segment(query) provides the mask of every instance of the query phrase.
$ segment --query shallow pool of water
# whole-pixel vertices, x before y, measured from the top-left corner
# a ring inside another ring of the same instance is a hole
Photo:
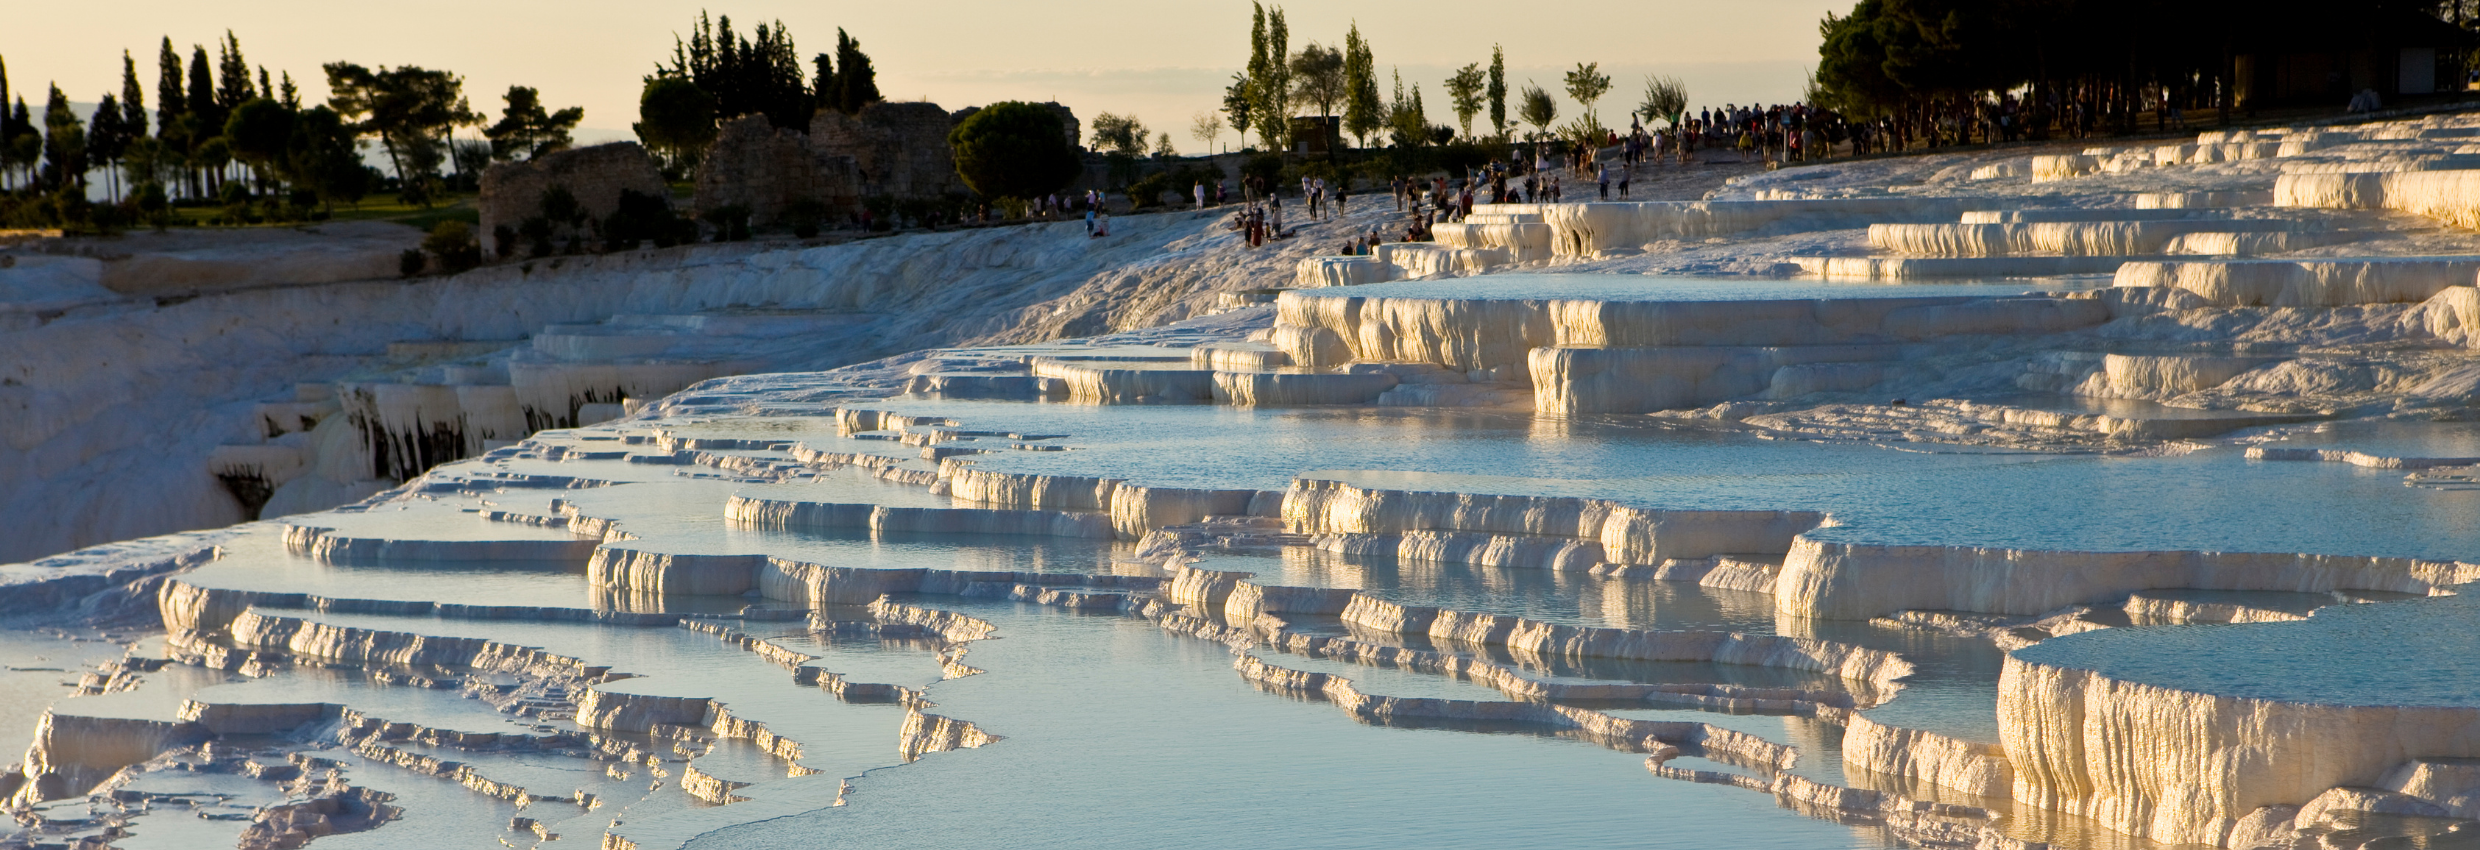
[[[2041,292],[2102,288],[2111,285],[2108,277],[2072,277],[2033,279],[1944,280],[1934,283],[1882,283],[1810,279],[1730,278],[1621,274],[1506,273],[1473,277],[1379,283],[1355,286],[1297,290],[1299,295],[1310,297],[1450,298],[1496,300],[1579,299],[1614,301],[1742,301],[1961,296],[1999,297]]]
[[[2326,607],[2302,622],[2109,629],[2056,638],[2015,651],[2025,661],[2099,672],[2111,678],[2217,695],[2347,705],[2480,706],[2480,600],[2467,585],[2463,595],[2374,604],[2345,604]]]

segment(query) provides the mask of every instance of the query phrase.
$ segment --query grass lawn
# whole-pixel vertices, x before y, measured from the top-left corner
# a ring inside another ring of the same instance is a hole
[[[428,231],[441,221],[458,220],[478,225],[478,212],[475,193],[450,193],[427,207],[402,203],[391,196],[374,195],[366,198],[358,205],[337,205],[332,212],[330,221],[360,221],[371,220],[396,222]],[[176,207],[174,211],[181,224],[195,226],[221,218],[224,213],[220,206]],[[270,224],[256,226],[296,226],[303,223]]]

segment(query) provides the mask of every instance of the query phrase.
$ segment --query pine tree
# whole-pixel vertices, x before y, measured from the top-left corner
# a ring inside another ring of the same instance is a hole
[[[255,96],[272,99],[276,98],[276,91],[267,68],[262,64],[258,68],[257,79],[258,83]]]
[[[542,106],[538,91],[531,87],[511,86],[503,98],[506,103],[501,120],[482,132],[490,142],[492,159],[508,162],[521,156],[530,159],[567,147],[572,143],[570,132],[582,119],[582,107],[570,107],[551,113]]]
[[[289,109],[299,111],[302,107],[298,88],[291,79],[288,72],[281,72],[280,97],[281,102]]]
[[[1508,93],[1505,76],[1505,70],[1502,47],[1494,45],[1492,58],[1488,73],[1487,94],[1491,121],[1497,135],[1502,139],[1506,138],[1508,128],[1506,102]]]

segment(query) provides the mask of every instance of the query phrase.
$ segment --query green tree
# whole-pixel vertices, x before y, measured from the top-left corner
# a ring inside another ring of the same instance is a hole
[[[1050,108],[1039,104],[1011,101],[991,105],[970,115],[950,131],[949,138],[959,175],[972,190],[987,198],[1031,199],[1064,189],[1082,173],[1082,161],[1067,139],[1064,125]]]
[[[1192,138],[1205,145],[1209,156],[1214,155],[1217,141],[1224,125],[1220,116],[1213,112],[1198,112],[1193,118],[1191,132]]]
[[[106,93],[89,120],[87,131],[87,158],[90,164],[104,166],[109,195],[116,203],[120,195],[117,167],[129,144],[130,136],[122,122],[122,113],[115,95]]]
[[[716,99],[718,116],[726,119],[749,114],[766,114],[774,127],[805,130],[819,100],[811,90],[789,31],[780,21],[757,26],[751,36],[736,35],[728,15],[711,21],[701,11],[686,42],[677,38],[671,66],[658,66],[658,74],[688,78]]]
[[[1644,100],[1637,108],[1635,113],[1649,123],[1658,120],[1665,121],[1674,129],[1682,119],[1687,103],[1687,91],[1684,84],[1675,77],[1659,77],[1648,75],[1645,80]]]
[[[1252,33],[1252,53],[1248,74],[1251,85],[1251,110],[1262,142],[1269,151],[1284,150],[1289,135],[1290,99],[1293,92],[1292,76],[1289,64],[1288,30],[1282,9],[1278,6],[1270,12],[1261,4],[1253,3],[1255,11]]]
[[[874,67],[869,56],[861,50],[858,41],[848,36],[843,29],[838,28],[836,56],[837,108],[847,114],[857,113],[866,106],[884,99],[876,84]]]
[[[1296,90],[1305,101],[1317,105],[1320,118],[1331,117],[1335,112],[1334,107],[1345,99],[1346,85],[1343,53],[1338,49],[1321,47],[1313,41],[1292,57],[1289,70],[1296,83]]]
[[[342,62],[325,65],[331,95],[328,105],[342,117],[356,121],[358,129],[378,137],[389,156],[402,190],[411,198],[428,202],[428,193],[420,184],[433,178],[446,156],[447,135],[455,126],[480,123],[462,92],[462,78],[452,73],[409,66],[373,70]]]
[[[235,156],[262,175],[275,175],[280,172],[293,137],[295,114],[278,101],[258,96],[235,107],[222,132]]]
[[[1453,110],[1457,116],[1462,134],[1469,139],[1472,135],[1472,124],[1474,117],[1484,108],[1483,97],[1487,79],[1479,63],[1471,63],[1458,70],[1444,84],[1450,96]]]
[[[167,36],[162,42],[160,49],[157,88],[157,131],[159,135],[177,132],[180,117],[187,111],[181,61]]]
[[[145,137],[148,133],[148,127],[143,88],[136,76],[133,57],[125,49],[124,54],[124,72],[119,101],[121,111],[120,128],[132,138]]]
[[[1134,116],[1120,116],[1107,111],[1096,116],[1090,125],[1092,145],[1095,149],[1130,156],[1139,156],[1145,154],[1149,132]]]
[[[1551,94],[1536,85],[1528,84],[1520,94],[1518,117],[1525,122],[1534,125],[1536,138],[1548,135],[1550,126],[1557,120],[1557,103]]]
[[[249,65],[244,58],[235,35],[228,29],[224,42],[219,43],[218,60],[218,81],[215,93],[217,107],[227,113],[261,94],[252,84]]]
[[[1229,126],[1241,135],[1241,142],[1245,148],[1248,133],[1253,126],[1252,121],[1254,113],[1249,93],[1252,87],[1245,73],[1235,73],[1232,84],[1224,90],[1222,113],[1229,118]]]
[[[1508,93],[1504,69],[1503,48],[1494,44],[1492,59],[1489,67],[1487,93],[1490,117],[1495,133],[1502,139],[1506,138],[1509,126],[1506,106]]]
[[[286,148],[283,174],[294,186],[311,189],[330,209],[336,202],[357,203],[368,191],[368,169],[362,165],[358,150],[358,132],[351,123],[327,106],[316,106],[300,112],[293,122],[293,134]]]
[[[1390,106],[1388,128],[1394,144],[1400,147],[1417,147],[1430,141],[1430,128],[1421,99],[1417,83],[1407,91],[1398,69],[1394,74],[1394,99]]]
[[[1385,107],[1375,79],[1373,55],[1369,43],[1358,33],[1356,21],[1347,34],[1344,55],[1345,65],[1346,105],[1343,128],[1359,140],[1361,146],[1366,148],[1369,136],[1385,126]]]
[[[187,113],[199,116],[199,125],[210,136],[227,118],[216,97],[216,88],[207,54],[203,47],[194,45],[189,65],[189,78],[187,86]],[[204,139],[195,139],[192,144],[202,143]]]
[[[582,121],[582,107],[570,107],[554,112],[547,111],[541,103],[538,91],[534,88],[512,85],[503,97],[506,105],[499,121],[482,132],[490,143],[492,160],[509,161],[521,156],[531,159],[572,145],[571,131]]]
[[[640,120],[632,127],[645,146],[663,156],[674,170],[685,171],[693,168],[702,150],[717,134],[717,112],[714,98],[690,80],[679,76],[659,75],[648,79],[641,93]]]
[[[1816,83],[1848,112],[1858,116],[1879,114],[1904,98],[1904,88],[1886,73],[1887,56],[1878,28],[1881,6],[1879,0],[1862,0],[1849,16],[1839,17],[1830,12],[1820,25],[1820,62],[1815,73]]]
[[[0,190],[9,189],[12,173],[21,166],[13,140],[20,132],[18,117],[8,109],[10,93],[7,83],[5,63],[0,61]]]
[[[0,118],[0,164],[6,164],[9,169],[26,172],[29,183],[34,181],[38,165],[44,153],[44,139],[34,120],[25,100],[21,96],[16,99],[14,108],[8,115]]]
[[[44,183],[52,189],[83,189],[88,162],[85,130],[62,91],[54,84],[50,89],[44,116],[45,133],[42,147]]]
[[[1576,69],[1564,75],[1565,90],[1586,110],[1580,127],[1595,129],[1601,128],[1593,104],[1610,89],[1611,81],[1609,76],[1598,71],[1598,63],[1578,63]]]

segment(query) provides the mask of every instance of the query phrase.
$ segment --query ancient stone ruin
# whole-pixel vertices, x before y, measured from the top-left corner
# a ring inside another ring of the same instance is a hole
[[[956,172],[947,135],[956,124],[980,110],[976,106],[950,114],[935,104],[920,102],[877,102],[852,115],[824,109],[813,118],[806,133],[772,127],[764,116],[745,116],[725,123],[701,164],[694,208],[697,216],[734,205],[748,210],[753,225],[772,224],[801,201],[815,201],[827,220],[844,220],[859,214],[864,198],[929,199],[968,192]],[[1068,107],[1051,103],[1073,145],[1082,127]]]
[[[668,190],[660,172],[647,152],[635,142],[618,142],[554,152],[530,160],[496,165],[482,176],[477,204],[480,212],[479,231],[488,249],[490,237],[501,227],[519,231],[524,220],[540,214],[543,195],[554,187],[564,187],[576,198],[583,213],[599,221],[617,211],[622,191],[634,191],[658,197],[668,197]]]

